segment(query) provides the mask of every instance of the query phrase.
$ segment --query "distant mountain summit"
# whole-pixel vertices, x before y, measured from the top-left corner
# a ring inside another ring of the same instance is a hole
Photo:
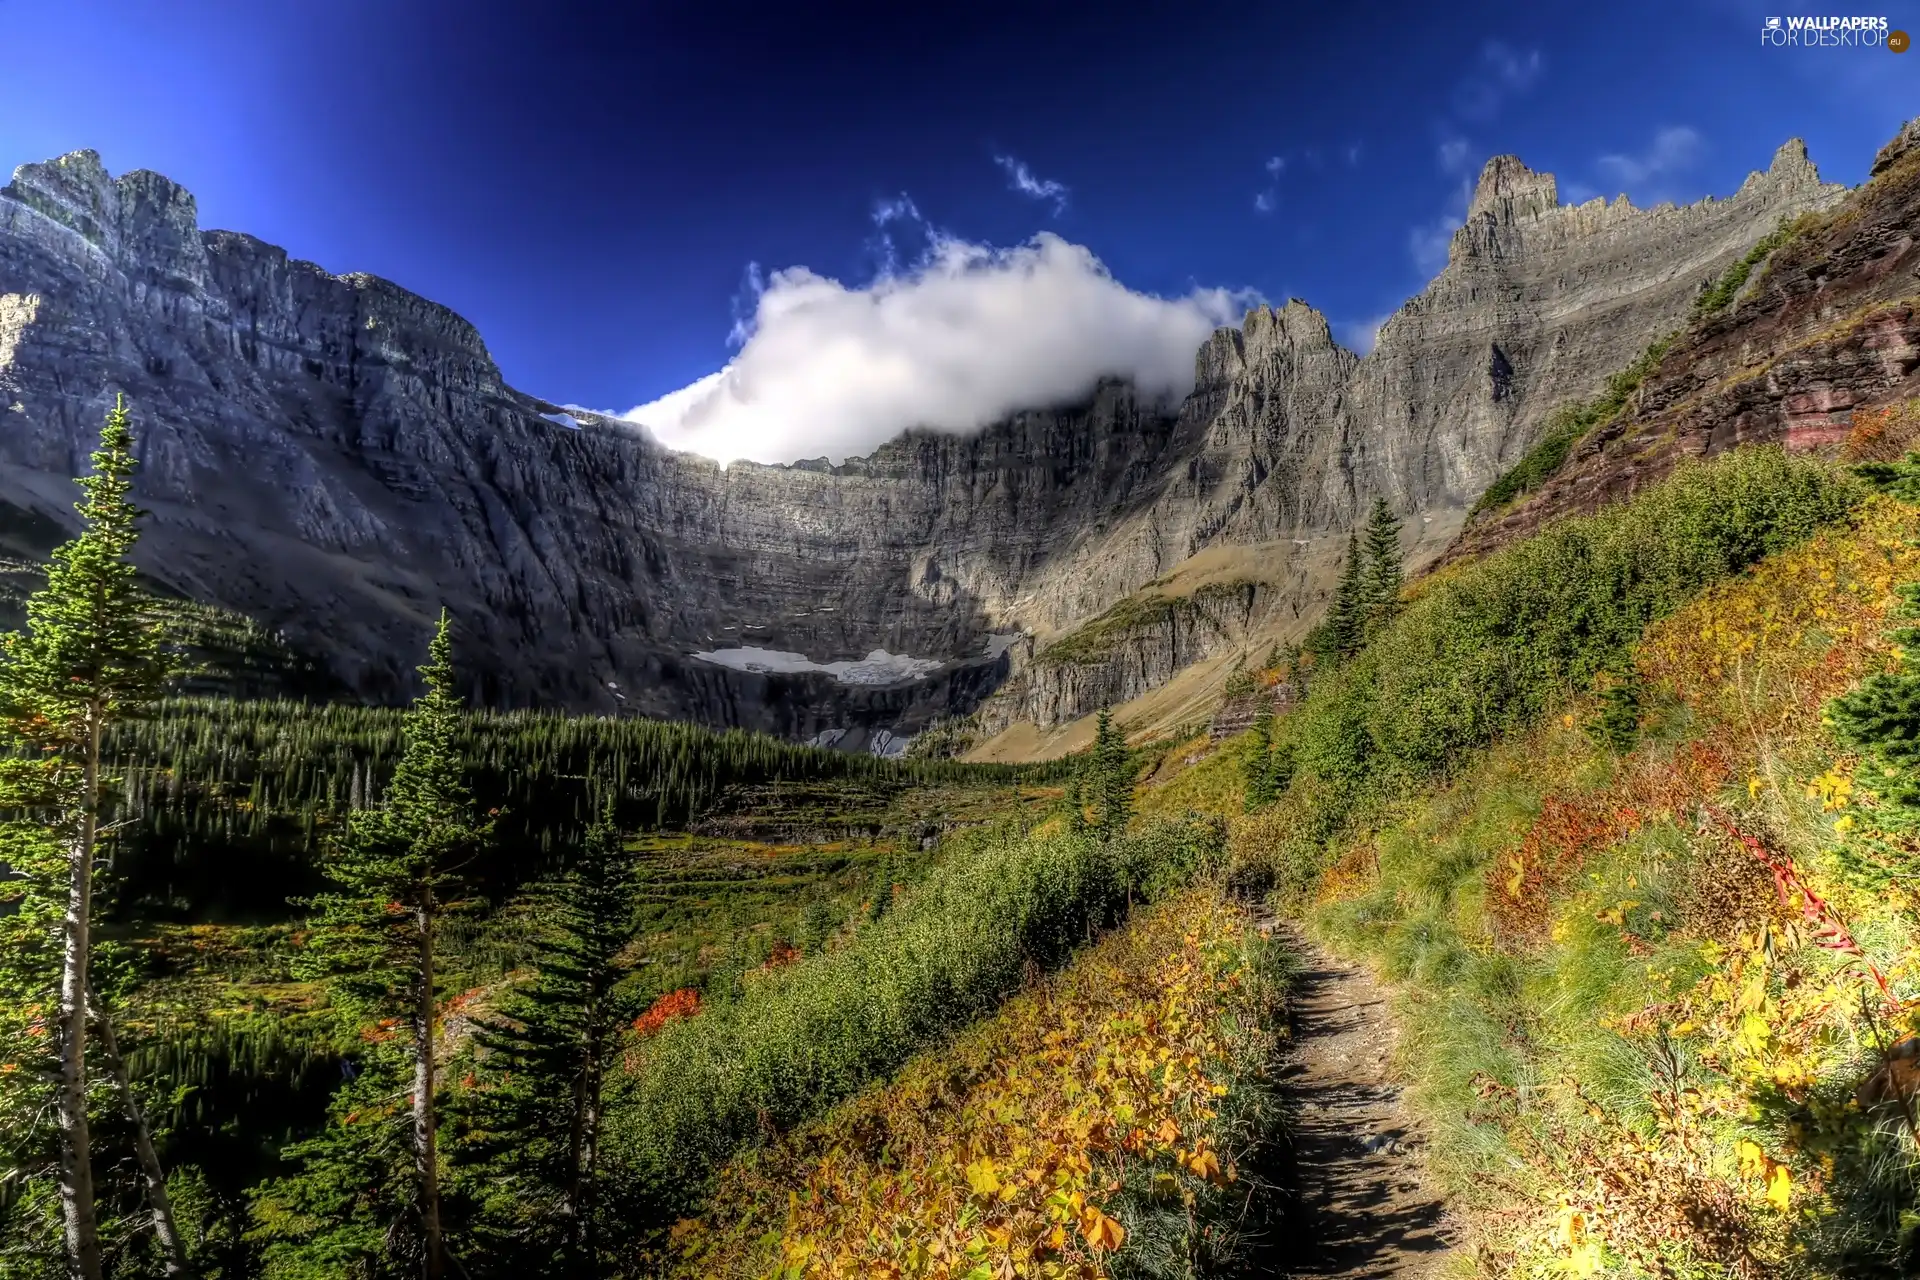
[[[1364,359],[1334,342],[1325,317],[1302,302],[1255,309],[1200,347],[1193,394],[1171,411],[1110,380],[1070,408],[1021,413],[968,437],[914,430],[844,465],[718,465],[664,450],[632,425],[529,397],[505,384],[478,331],[451,311],[370,275],[335,276],[243,233],[199,230],[192,194],[150,171],[111,177],[91,151],[20,167],[0,194],[0,504],[63,522],[107,405],[127,394],[143,458],[138,497],[152,512],[143,567],[189,596],[245,612],[325,662],[345,685],[375,700],[404,696],[437,608],[452,609],[463,666],[483,702],[669,716],[811,738],[841,728],[909,735],[934,716],[979,710],[987,729],[1054,724],[1135,696],[1258,630],[1306,625],[1355,514],[1380,494],[1408,519],[1419,558],[1453,539],[1478,495],[1534,442],[1554,405],[1592,393],[1658,335],[1680,326],[1700,292],[1778,223],[1842,200],[1793,141],[1730,197],[1641,211],[1621,200],[1559,205],[1554,180],[1507,156],[1488,161],[1440,276],[1387,321]],[[1173,603],[1113,621],[1112,610],[1144,589]],[[853,663],[900,679],[842,679]],[[1064,660],[1048,645],[1080,634]]]

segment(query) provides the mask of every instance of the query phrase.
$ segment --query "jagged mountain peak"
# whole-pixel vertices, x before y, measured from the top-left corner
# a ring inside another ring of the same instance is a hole
[[[1515,155],[1498,155],[1488,159],[1481,172],[1467,210],[1467,219],[1485,216],[1506,224],[1545,213],[1558,207],[1558,191],[1556,179],[1552,174],[1535,172]]]

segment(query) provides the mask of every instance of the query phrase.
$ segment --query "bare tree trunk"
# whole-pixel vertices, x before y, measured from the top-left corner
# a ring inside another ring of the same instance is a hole
[[[597,1058],[589,1066],[590,1077],[585,1092],[586,1109],[583,1118],[583,1143],[575,1193],[577,1226],[582,1256],[589,1276],[598,1276],[597,1212],[594,1197],[600,1115],[600,1064]]]
[[[101,730],[98,704],[89,709],[89,748],[85,764],[79,832],[69,845],[70,883],[60,995],[59,1051],[60,1055],[59,1123],[62,1137],[60,1192],[65,1247],[71,1272],[79,1280],[101,1280],[102,1266],[90,1155],[85,1054],[87,1038],[91,908]]]
[[[133,1090],[131,1079],[119,1049],[108,1010],[90,988],[92,1017],[107,1066],[114,1079],[124,1114],[134,1130],[136,1153],[146,1186],[155,1232],[165,1252],[165,1274],[170,1277],[184,1277],[189,1275],[184,1248],[179,1234],[166,1188],[165,1175],[156,1153],[144,1112]]]
[[[433,936],[435,904],[429,888],[417,913],[421,962],[415,1019],[415,1083],[413,1105],[416,1159],[425,1245],[425,1275],[428,1280],[440,1280],[444,1266],[437,1158],[434,1094],[435,1085],[434,1032],[435,1009]]]
[[[600,1024],[604,1018],[603,993],[595,991],[591,997],[584,1028],[583,1058],[576,1082],[575,1108],[572,1119],[571,1180],[568,1196],[572,1241],[590,1276],[597,1275],[597,1240],[592,1199],[597,1151],[600,1098],[600,1056],[605,1032]]]

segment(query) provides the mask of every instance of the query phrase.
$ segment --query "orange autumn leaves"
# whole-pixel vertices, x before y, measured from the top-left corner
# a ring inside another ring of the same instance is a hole
[[[915,1060],[889,1088],[866,1095],[770,1149],[738,1160],[724,1172],[706,1217],[680,1224],[673,1234],[681,1276],[828,1280],[881,1277],[920,1280],[1102,1279],[1129,1237],[1121,1187],[1191,1207],[1202,1191],[1237,1181],[1235,1162],[1221,1151],[1217,1106],[1235,1072],[1271,1049],[1256,1009],[1264,985],[1249,975],[1243,944],[1253,935],[1245,914],[1196,892],[1157,908],[948,1048]]]
[[[701,1004],[698,992],[692,989],[681,989],[666,993],[656,999],[648,1009],[633,1021],[633,1030],[642,1037],[648,1036],[658,1031],[669,1022],[678,1018],[691,1017],[700,1012]]]

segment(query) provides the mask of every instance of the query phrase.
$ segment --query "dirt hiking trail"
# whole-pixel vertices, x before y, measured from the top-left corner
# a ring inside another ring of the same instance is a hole
[[[1281,1075],[1293,1119],[1291,1193],[1297,1197],[1287,1230],[1286,1261],[1276,1274],[1286,1276],[1430,1280],[1441,1273],[1449,1243],[1444,1207],[1425,1175],[1421,1144],[1389,1068],[1397,1032],[1384,990],[1364,968],[1343,962],[1316,945],[1291,923],[1280,923],[1276,933],[1296,954],[1299,966],[1292,994],[1293,1048]]]

